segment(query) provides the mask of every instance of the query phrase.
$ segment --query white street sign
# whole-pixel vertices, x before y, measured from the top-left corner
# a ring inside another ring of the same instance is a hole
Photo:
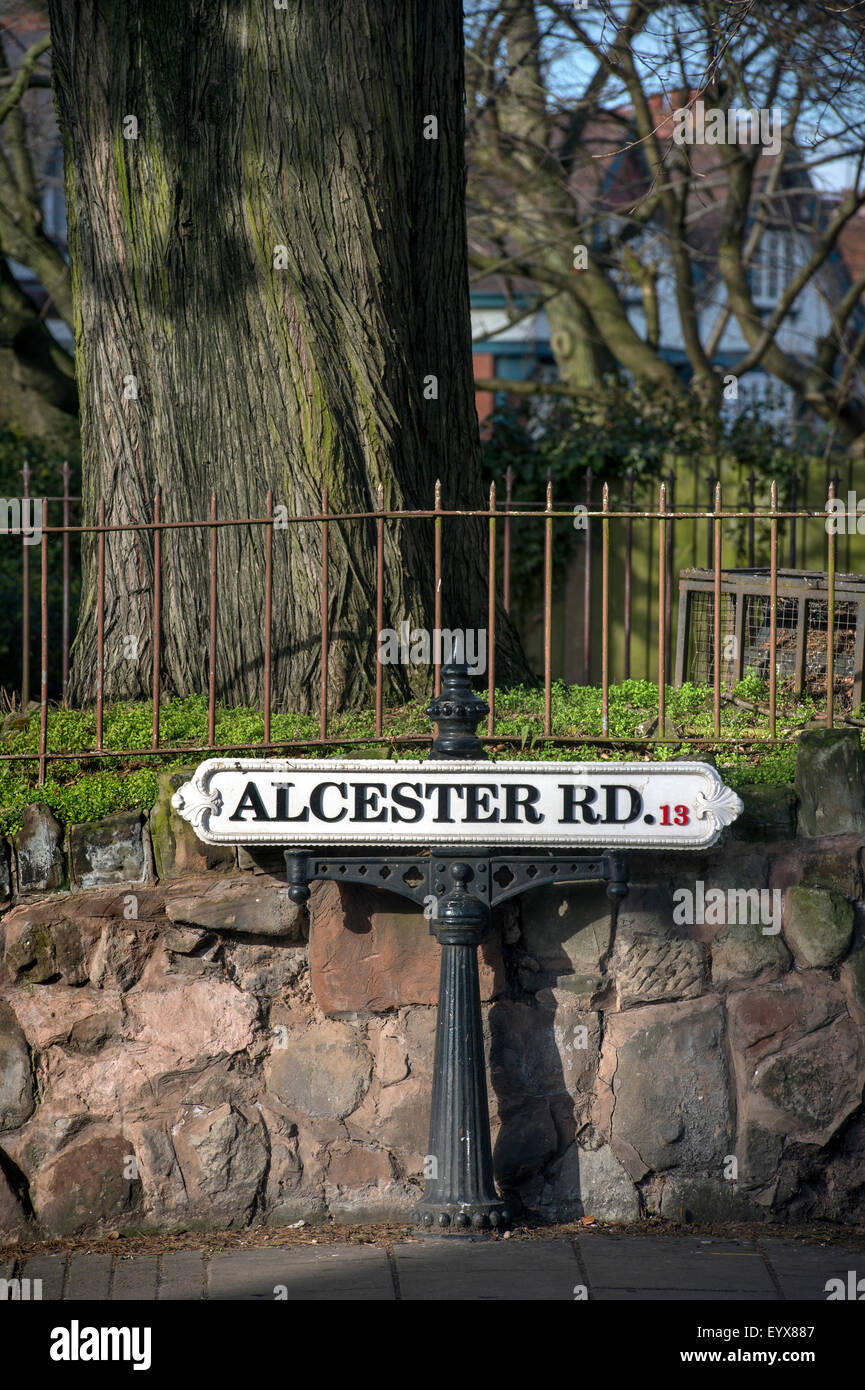
[[[713,845],[721,830],[742,812],[742,803],[711,766],[695,762],[617,763],[212,759],[200,764],[192,779],[175,793],[171,802],[203,842],[322,847],[328,845],[533,846],[567,849],[578,846],[688,849]]]

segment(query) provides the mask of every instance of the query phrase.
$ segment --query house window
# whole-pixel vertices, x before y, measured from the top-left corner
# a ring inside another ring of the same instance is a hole
[[[752,296],[756,304],[775,305],[782,290],[792,276],[792,249],[788,238],[782,232],[768,230],[764,232],[748,271],[748,281]]]
[[[764,298],[774,303],[779,294],[778,235],[773,232],[766,232],[763,237],[764,253]]]

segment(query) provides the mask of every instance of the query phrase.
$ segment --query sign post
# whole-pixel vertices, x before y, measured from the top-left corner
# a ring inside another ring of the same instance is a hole
[[[290,898],[305,903],[311,881],[354,882],[388,889],[422,906],[442,950],[426,1187],[415,1216],[423,1226],[444,1232],[504,1229],[512,1217],[494,1186],[476,950],[489,930],[492,907],[535,886],[591,880],[605,880],[612,911],[627,893],[627,847],[694,849],[712,844],[743,806],[710,765],[695,763],[490,763],[475,730],[489,706],[472,691],[465,663],[442,666],[442,692],[425,711],[439,726],[428,761],[270,760],[212,759],[202,764],[171,801],[205,843],[281,844],[284,850]],[[394,853],[346,853],[364,847],[393,847]]]

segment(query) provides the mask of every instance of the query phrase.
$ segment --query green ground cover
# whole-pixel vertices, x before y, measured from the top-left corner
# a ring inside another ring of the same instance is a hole
[[[745,740],[768,737],[767,686],[750,674],[731,693],[739,703],[726,700],[722,707],[722,737],[737,740],[711,750],[693,740],[713,737],[711,686],[685,684],[667,688],[667,735],[673,743],[656,740],[657,685],[634,679],[610,687],[609,737],[635,741],[614,747],[588,742],[550,743],[543,734],[544,690],[522,687],[497,691],[492,757],[535,760],[661,760],[671,757],[712,755],[726,782],[734,787],[756,783],[780,785],[793,783],[796,733],[821,713],[811,699],[795,699],[786,687],[779,687],[777,743],[752,748]],[[39,788],[36,761],[0,762],[0,833],[15,833],[23,807],[34,800],[48,805],[64,824],[96,820],[117,811],[147,808],[155,802],[159,772],[187,767],[202,760],[207,739],[207,700],[202,696],[167,700],[160,708],[160,743],[181,751],[100,761],[88,755],[96,740],[95,711],[58,708],[48,711],[48,750],[71,755],[49,763],[46,783]],[[377,756],[424,757],[428,745],[400,747],[392,741],[407,734],[429,739],[430,724],[419,704],[385,711],[384,740],[375,740],[374,714],[370,710],[333,716],[328,735],[338,741],[326,751],[312,747],[285,750],[293,756]],[[602,735],[601,689],[555,683],[552,692],[552,735],[567,740]],[[107,751],[149,747],[151,737],[152,703],[146,701],[105,706],[103,746]],[[258,710],[217,708],[215,744],[254,748],[263,740],[263,715]],[[7,717],[0,728],[0,753],[36,753],[39,745],[39,710]],[[273,742],[317,739],[319,717],[274,713],[270,729]]]

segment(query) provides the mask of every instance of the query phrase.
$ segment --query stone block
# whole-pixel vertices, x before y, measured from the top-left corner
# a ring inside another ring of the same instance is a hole
[[[510,1102],[524,1096],[544,1097],[551,1093],[565,1089],[561,1066],[553,1032],[553,1015],[548,1011],[521,1002],[502,1000],[492,1009],[490,1019],[491,1034],[490,1073],[496,1096]]]
[[[559,1000],[549,991],[543,996],[554,1007],[540,1007],[517,1001],[501,1000],[490,1009],[490,1077],[494,1091],[500,1102],[512,1107],[524,1098],[545,1098],[556,1094],[589,1092],[592,1088],[597,1065],[600,1030],[597,1014],[581,1010],[571,995]]]
[[[391,1161],[387,1150],[358,1143],[337,1142],[328,1148],[327,1197],[330,1202],[338,1192],[372,1186],[377,1187],[386,1186],[393,1176]]]
[[[7,1155],[0,1151],[0,1241],[16,1240],[27,1232],[29,1224],[26,1211],[21,1199],[23,1195],[10,1176],[10,1161]]]
[[[85,983],[90,977],[92,964],[105,926],[103,918],[71,916],[58,919],[51,928],[58,970],[68,985],[79,985]]]
[[[189,1199],[168,1123],[155,1117],[131,1126],[140,1177],[142,1182],[144,1215],[149,1220],[169,1219],[189,1215]]]
[[[858,730],[846,729],[806,728],[800,735],[797,747],[795,786],[799,800],[798,821],[799,833],[804,836],[832,836],[865,832],[865,759]]]
[[[144,883],[147,878],[147,862],[143,831],[145,822],[139,812],[117,814],[96,822],[70,826],[68,839],[69,849],[70,879],[73,885],[80,888],[93,888],[122,883]]]
[[[428,1150],[431,1094],[429,1078],[412,1074],[402,1081],[383,1088],[373,1084],[357,1109],[345,1119],[344,1124],[350,1138],[368,1144],[379,1144],[395,1154],[408,1176],[420,1177],[423,1173],[424,1160]]]
[[[860,1104],[864,1079],[862,1037],[851,1019],[844,1017],[760,1062],[754,1072],[753,1089],[774,1111],[775,1125],[789,1137],[802,1142],[825,1144]]]
[[[705,992],[706,970],[706,948],[697,941],[664,939],[654,936],[629,932],[617,937],[611,968],[615,979],[619,1009],[627,1009],[646,1002],[694,998]]]
[[[538,1004],[545,1010],[552,1010],[552,1036],[556,1054],[556,1074],[561,1080],[559,1088],[572,1097],[587,1097],[594,1087],[597,1074],[601,1036],[601,1022],[598,1013],[582,1006],[580,998],[574,995],[566,988],[555,988],[536,995]]]
[[[628,895],[618,904],[617,929],[617,938],[636,936],[663,938],[669,935],[673,924],[674,900],[669,886],[665,882],[652,880],[647,883],[634,881],[630,885]],[[609,910],[609,900],[603,887],[604,898]]]
[[[437,1020],[436,1009],[429,1007],[420,1007],[407,1010],[399,1015],[403,1025],[411,1073],[428,1078],[432,1076]]]
[[[417,1205],[421,1193],[419,1188],[397,1179],[385,1184],[371,1184],[359,1189],[346,1189],[326,1187],[329,1214],[335,1223],[353,1225],[389,1222],[406,1222],[412,1209]]]
[[[368,1042],[374,1053],[375,1060],[374,1067],[376,1076],[381,1086],[386,1087],[406,1079],[409,1073],[408,1049],[406,1039],[398,1018],[388,1017],[377,1030],[375,1024],[371,1024],[368,1035]]]
[[[134,1170],[128,1161],[133,1155],[130,1141],[118,1134],[92,1135],[86,1130],[40,1168],[31,1182],[30,1192],[37,1221],[45,1234],[55,1237],[71,1237],[134,1224],[141,1208],[141,1184],[138,1178],[124,1176]]]
[[[615,1102],[611,1133],[637,1154],[647,1170],[718,1165],[731,1150],[731,1116],[724,1056],[722,1006],[717,999],[709,997],[680,1003],[656,1004],[608,1017],[607,1038],[617,1060],[611,1083]]]
[[[158,935],[158,929],[146,923],[109,921],[104,924],[99,941],[93,953],[89,968],[90,980],[98,987],[114,986],[124,991],[129,990],[140,979]]]
[[[777,933],[766,934],[759,924],[727,926],[720,931],[711,944],[711,971],[712,983],[715,988],[724,988],[733,982],[750,980],[760,975],[769,976],[781,974],[791,966],[791,955]]]
[[[12,979],[34,983],[45,983],[62,977],[68,984],[79,985],[89,978],[91,962],[104,926],[103,919],[76,914],[68,896],[58,900],[20,904],[5,917],[5,963]]]
[[[15,996],[15,1012],[33,1052],[44,1052],[56,1045],[84,1054],[97,1051],[108,1039],[121,1038],[123,1018],[119,1008],[119,1001],[102,992],[67,988],[62,982],[42,985],[39,990],[18,991]]]
[[[662,1218],[677,1222],[710,1224],[746,1220],[763,1214],[740,1184],[724,1178],[719,1167],[717,1174],[703,1174],[674,1170],[665,1176],[659,1211]]]
[[[0,999],[0,1131],[16,1129],[28,1119],[35,1109],[35,1103],[30,1054],[26,1039],[15,1014],[9,1004]]]
[[[190,1206],[197,1213],[206,1214],[210,1222],[232,1226],[247,1224],[267,1170],[268,1146],[263,1124],[249,1120],[243,1112],[227,1102],[198,1114],[200,1107],[196,1106],[173,1128],[172,1139]]]
[[[523,988],[532,993],[553,987],[569,988],[587,1003],[608,985],[603,965],[611,944],[612,926],[610,903],[603,885],[589,883],[543,888],[527,893],[521,900],[522,926],[521,945],[525,953],[520,977]]]
[[[309,977],[306,946],[289,945],[283,942],[262,944],[224,939],[220,948],[215,947],[231,976],[244,993],[261,1001],[273,1000],[280,994],[298,989]],[[207,936],[204,940],[218,942],[218,938]]]
[[[779,1174],[784,1145],[783,1135],[752,1121],[745,1121],[737,1151],[739,1160],[738,1180],[743,1186],[752,1187],[768,1186],[774,1184]]]
[[[123,1003],[127,1021],[125,1033],[139,1043],[140,1051],[130,1056],[126,1066],[151,1084],[156,1078],[180,1071],[202,1071],[215,1059],[248,1052],[254,1044],[258,1027],[259,1009],[256,999],[243,992],[227,979],[209,974],[189,980],[177,980],[158,970],[138,988],[124,996]]]
[[[849,996],[854,1006],[865,1013],[865,943],[852,953],[842,967],[841,978],[849,992]]]
[[[840,894],[826,889],[792,886],[787,890],[784,917],[784,936],[798,961],[807,967],[827,968],[836,963],[846,954],[852,939],[854,916],[851,903]]]
[[[795,793],[790,788],[758,785],[737,788],[744,805],[744,811],[730,829],[733,839],[747,842],[792,839],[796,831],[796,817],[797,803]]]
[[[638,902],[636,885],[647,885],[655,893],[659,913],[658,928],[663,935],[663,918],[669,924],[673,919],[673,893],[684,888],[694,893],[696,882],[702,882],[705,893],[712,889],[761,888],[768,885],[768,859],[765,850],[760,847],[750,848],[740,840],[728,840],[729,831],[725,831],[716,846],[696,851],[634,851],[629,853],[631,892],[622,905],[625,910],[631,902]],[[646,931],[648,924],[639,922],[634,925],[640,930]]]
[[[594,1147],[585,1147],[575,1143],[544,1173],[544,1184],[537,1210],[539,1215],[548,1221],[569,1221],[585,1216],[608,1222],[628,1222],[638,1220],[640,1212],[639,1198],[635,1185],[609,1147],[604,1144]]]
[[[28,980],[34,983],[44,983],[58,978],[60,972],[57,965],[55,944],[51,930],[51,917],[40,914],[39,919],[29,906],[14,909],[4,920],[4,963],[12,979],[16,980],[25,975]]]
[[[836,984],[820,972],[811,971],[803,973],[790,973],[776,984],[760,985],[727,996],[730,1041],[734,1057],[740,1057],[743,1070],[750,1076],[757,1062],[810,1033],[823,1029],[846,1010],[844,1000]]]
[[[95,1012],[79,1019],[71,1027],[64,1044],[67,1052],[86,1056],[95,1055],[109,1043],[121,1039],[123,1024],[123,1014],[119,1011],[109,1010]]]
[[[274,1048],[266,1065],[266,1086],[287,1109],[315,1116],[342,1118],[357,1108],[369,1085],[372,1068],[371,1055],[352,1026],[338,1021],[327,1021],[308,1028],[302,1032],[288,1032],[285,1047]]]
[[[166,949],[175,954],[182,955],[193,955],[209,944],[215,941],[214,935],[205,929],[196,927],[180,926],[173,926],[164,930],[161,935],[161,939]]]
[[[495,1177],[502,1189],[513,1189],[543,1169],[556,1154],[558,1145],[557,1131],[547,1100],[537,1099],[514,1107],[503,1107],[501,1111],[501,1126],[496,1139],[493,1153]]]
[[[177,772],[161,774],[158,781],[157,800],[149,814],[149,827],[157,876],[160,880],[169,881],[201,873],[206,870],[227,873],[235,868],[235,852],[232,846],[221,845],[215,846],[205,844],[196,837],[193,827],[171,806],[171,796],[193,775],[195,768],[191,768]]]
[[[306,910],[291,901],[285,881],[257,876],[255,880],[240,882],[225,880],[203,883],[192,892],[188,890],[179,895],[169,891],[166,897],[165,912],[172,922],[222,933],[274,937],[294,941],[302,939],[306,923]]]
[[[861,862],[863,836],[835,836],[817,845],[812,841],[796,840],[788,851],[773,858],[771,866],[771,883],[773,888],[782,891],[793,885],[831,889],[854,901],[862,897],[863,880]]]
[[[311,984],[319,1007],[328,1015],[367,1011],[377,1013],[414,1004],[432,1005],[437,1003],[440,966],[440,947],[429,931],[429,924],[420,911],[394,894],[362,887],[327,884],[314,889],[310,905],[310,932],[309,959]],[[504,973],[499,935],[494,927],[478,951],[481,1000],[493,998],[503,985]]]
[[[62,848],[62,828],[47,806],[35,804],[24,808],[21,827],[15,837],[18,885],[18,891],[22,894],[38,891],[48,891],[63,888],[65,876],[65,863]]]

